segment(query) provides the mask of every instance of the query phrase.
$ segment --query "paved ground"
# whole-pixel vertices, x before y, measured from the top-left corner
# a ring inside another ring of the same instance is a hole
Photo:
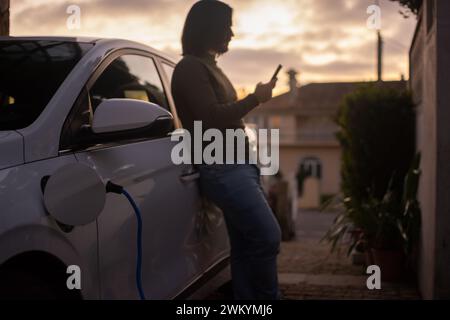
[[[278,260],[279,280],[281,289],[286,298],[295,299],[420,299],[420,295],[414,285],[408,284],[395,284],[382,282],[381,290],[369,290],[366,286],[367,275],[363,266],[356,266],[351,263],[351,259],[347,257],[345,247],[340,252],[331,254],[329,245],[320,241],[335,217],[335,213],[324,213],[312,211],[300,211],[296,223],[296,239],[289,242],[283,242]]]

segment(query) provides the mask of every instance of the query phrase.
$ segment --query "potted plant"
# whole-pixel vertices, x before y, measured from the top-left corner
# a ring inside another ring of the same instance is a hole
[[[332,243],[332,250],[334,250],[339,242],[343,240],[347,233],[351,233],[348,255],[357,247],[365,248],[367,265],[374,264],[379,266],[382,271],[383,280],[390,281],[397,281],[402,279],[404,274],[413,264],[415,248],[419,237],[420,227],[420,208],[417,198],[417,192],[420,174],[420,154],[417,154],[412,163],[404,179],[403,193],[400,197],[395,190],[391,188],[392,183],[389,183],[387,190],[381,199],[377,198],[369,189],[367,199],[360,204],[348,197],[337,203],[342,211],[337,217],[323,239]]]
[[[401,197],[397,197],[394,192],[389,189],[383,198],[379,203],[377,210],[377,231],[373,238],[374,242],[371,246],[375,264],[380,266],[384,279],[390,281],[401,280],[411,266],[414,259],[413,253],[419,237],[420,229],[420,207],[417,198],[417,193],[420,175],[420,154],[417,154],[413,161],[409,170],[404,179],[403,193]]]
[[[336,118],[339,129],[337,136],[342,148],[341,175],[342,179],[341,186],[342,195],[337,203],[340,213],[324,238],[331,242],[333,251],[341,240],[349,239],[348,254],[357,251],[365,251],[367,264],[380,264],[385,281],[397,278],[413,250],[418,230],[417,217],[421,215],[416,198],[419,156],[414,159],[415,151],[415,106],[409,91],[389,89],[377,84],[363,85],[344,98]],[[347,237],[350,231],[351,236]]]
[[[381,200],[373,199],[372,209],[376,217],[375,228],[375,232],[368,235],[370,252],[372,255],[374,264],[380,267],[382,274],[382,279],[386,281],[396,281],[401,280],[404,269],[404,264],[405,258],[402,243],[402,239],[397,222],[401,215],[401,201],[390,189]]]

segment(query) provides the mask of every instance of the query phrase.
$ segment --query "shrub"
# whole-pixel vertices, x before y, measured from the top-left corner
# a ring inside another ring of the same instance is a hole
[[[375,84],[363,86],[345,97],[337,117],[339,127],[338,138],[342,146],[341,191],[337,203],[340,212],[324,239],[332,243],[332,251],[348,232],[358,233],[362,237],[353,237],[348,253],[363,240],[366,247],[376,247],[382,249],[400,249],[402,246],[406,254],[410,254],[418,238],[420,219],[420,207],[416,197],[420,168],[420,155],[415,156],[415,113],[411,95],[407,92],[384,88]],[[329,201],[330,205],[335,205],[336,201]]]
[[[392,0],[390,1],[398,2],[401,4],[400,5],[406,8],[415,15],[417,15],[419,11],[421,6],[422,6],[423,0]],[[405,17],[409,17],[409,16],[408,12],[400,11],[401,14]]]
[[[395,197],[401,197],[403,190],[403,181],[415,153],[415,119],[414,106],[410,93],[387,89],[374,84],[362,86],[353,93],[346,96],[340,108],[337,119],[340,129],[337,135],[342,147],[341,188],[344,197],[351,197],[353,203],[357,206],[368,201],[370,191],[371,195],[380,200],[386,192],[389,184]]]

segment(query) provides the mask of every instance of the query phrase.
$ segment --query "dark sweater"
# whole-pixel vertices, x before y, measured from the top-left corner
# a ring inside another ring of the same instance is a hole
[[[177,107],[177,111],[184,128],[190,132],[193,140],[194,126],[194,121],[202,121],[203,132],[210,128],[215,128],[221,130],[225,141],[225,129],[244,129],[245,125],[242,118],[260,103],[254,94],[250,94],[245,98],[238,101],[236,92],[233,86],[227,77],[217,65],[214,56],[208,55],[201,57],[186,55],[177,65],[174,72],[172,80],[172,93]],[[226,158],[226,154],[224,149],[224,162]],[[246,138],[246,144],[248,149],[248,141]],[[209,142],[203,144],[204,148]]]

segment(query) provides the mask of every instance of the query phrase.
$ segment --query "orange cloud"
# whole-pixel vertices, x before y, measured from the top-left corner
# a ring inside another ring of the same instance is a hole
[[[230,47],[230,52],[219,59],[219,64],[229,76],[237,88],[244,88],[251,90],[258,81],[267,81],[278,63],[284,64],[286,70],[291,67],[300,71],[301,82],[318,81],[367,80],[375,78],[375,40],[374,31],[367,29],[366,22],[368,16],[366,12],[367,6],[373,4],[373,0],[231,0],[227,1],[234,9],[234,31],[236,36]],[[56,0],[11,0],[11,27],[13,35],[82,35],[100,37],[113,37],[126,38],[146,43],[159,49],[169,51],[173,54],[180,55],[180,37],[185,17],[194,0],[84,0],[78,1]],[[387,78],[399,78],[401,73],[407,74],[408,48],[415,24],[414,16],[406,21],[398,12],[399,7],[396,3],[382,0],[382,32],[385,37],[385,56],[384,73]],[[67,14],[65,9],[71,4],[78,4],[81,9],[81,30],[67,30],[66,25]],[[278,91],[287,90],[287,78],[284,73],[280,78]]]

